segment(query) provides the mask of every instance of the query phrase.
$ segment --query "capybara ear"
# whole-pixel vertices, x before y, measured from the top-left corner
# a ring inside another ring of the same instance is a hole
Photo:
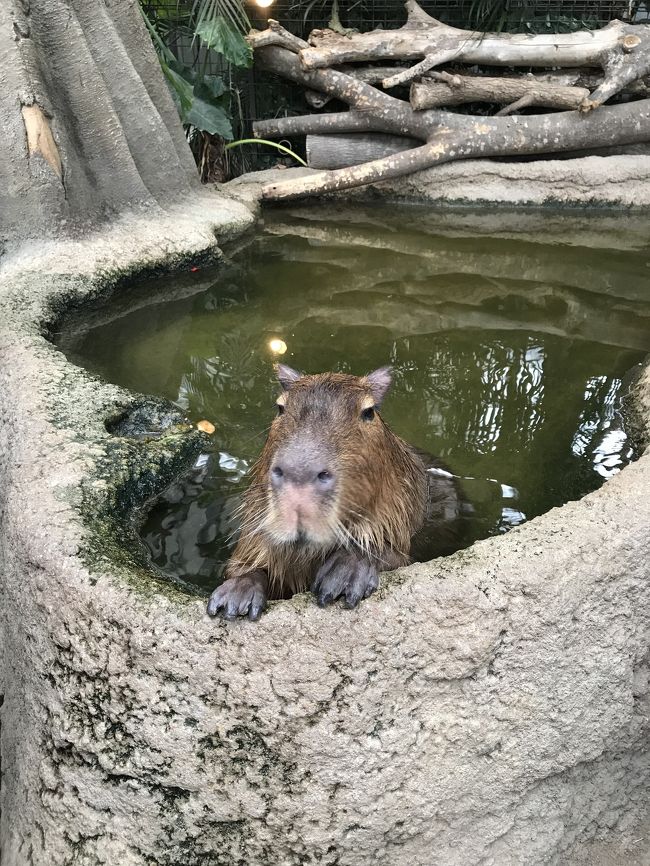
[[[365,378],[370,387],[376,405],[380,406],[392,382],[392,369],[388,366],[384,366],[368,374]]]
[[[284,391],[289,390],[289,387],[301,378],[303,374],[288,366],[280,363],[277,363],[275,367],[277,377]]]

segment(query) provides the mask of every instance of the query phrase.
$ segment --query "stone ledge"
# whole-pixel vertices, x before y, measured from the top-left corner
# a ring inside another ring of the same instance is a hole
[[[589,208],[642,210],[650,208],[650,155],[618,155],[614,156],[592,156],[573,159],[559,159],[520,161],[473,160],[447,164],[417,172],[407,176],[330,196],[368,200],[374,198],[445,205],[504,205],[510,207]],[[315,169],[291,168],[252,172],[232,181],[225,187],[245,200],[257,201],[262,183],[320,173]]]

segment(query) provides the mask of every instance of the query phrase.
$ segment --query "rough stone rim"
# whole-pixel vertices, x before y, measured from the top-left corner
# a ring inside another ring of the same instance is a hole
[[[252,225],[251,211],[232,199],[218,220],[213,212],[201,217],[209,224],[208,237],[202,234],[199,241],[177,234],[161,244],[159,233],[145,245],[140,234],[147,218],[129,218],[114,226],[106,247],[124,242],[125,232],[131,234],[135,250],[131,249],[118,268],[106,270],[106,248],[86,262],[84,273],[65,271],[81,250],[97,243],[97,238],[85,238],[65,246],[55,245],[34,257],[28,270],[17,268],[4,275],[5,294],[11,310],[7,324],[40,360],[39,379],[53,370],[75,384],[73,391],[93,392],[87,411],[81,414],[93,436],[86,444],[103,446],[112,438],[104,426],[107,409],[136,407],[144,400],[168,409],[167,402],[139,395],[97,379],[71,364],[44,335],[67,309],[89,303],[100,294],[107,301],[136,279],[151,273],[171,270],[193,256],[213,257],[218,254],[214,233],[231,238]],[[141,559],[144,546],[137,535],[133,516],[148,498],[159,493],[187,465],[204,441],[202,434],[181,427],[152,443],[147,443],[139,459],[132,459],[122,466],[121,478],[113,461],[116,453],[111,450],[85,471],[83,488],[86,492],[99,482],[104,500],[108,486],[114,495],[109,508],[102,508],[92,496],[73,497],[71,519],[83,525],[83,541],[77,555],[89,572],[115,576],[147,603],[165,598],[182,618],[202,619],[214,628],[220,623],[206,616],[204,602],[166,578],[161,578]],[[477,541],[471,548],[429,563],[418,563],[382,577],[380,591],[351,615],[363,616],[401,584],[431,577],[462,580],[465,567],[472,561],[472,571],[499,559],[522,544],[538,544],[580,515],[597,508],[623,484],[650,465],[649,451],[600,488],[580,499],[553,509],[502,536]],[[629,396],[638,437],[644,446],[650,437],[650,357]],[[313,603],[308,592],[285,602],[272,602],[265,617],[293,609],[298,615]],[[35,297],[31,307],[23,298],[25,283],[43,268],[51,285]],[[101,545],[110,544],[110,557],[98,554]],[[56,413],[55,405],[49,404],[49,422]],[[350,616],[334,605],[335,616]],[[118,501],[118,520],[110,519]],[[193,202],[194,220],[201,205]],[[239,627],[258,627],[238,622]],[[119,543],[127,540],[129,550]]]
[[[146,598],[159,600],[163,596],[175,605],[179,614],[186,617],[191,610],[213,623],[204,613],[204,602],[196,599],[188,588],[180,588],[145,565],[141,555],[144,547],[135,530],[134,516],[147,498],[160,492],[178,472],[187,467],[204,441],[202,435],[181,426],[157,441],[145,444],[141,461],[132,460],[126,473],[119,473],[111,462],[116,457],[114,449],[108,448],[108,462],[96,461],[86,477],[86,490],[99,480],[113,489],[116,501],[126,502],[118,521],[112,521],[91,497],[75,507],[78,518],[85,511],[85,524],[89,531],[86,549],[80,549],[81,558],[91,571],[106,568],[106,558],[95,559],[98,543],[104,543],[112,533],[116,542],[111,548],[111,569]],[[557,532],[557,526],[575,519],[576,508],[581,512],[598,508],[603,498],[614,492],[612,485],[629,482],[650,460],[647,452],[596,491],[537,517],[502,537],[483,539],[467,550],[431,563],[418,563],[383,577],[380,592],[361,606],[362,614],[390,594],[391,588],[411,579],[416,581],[433,569],[436,575],[447,579],[460,578],[467,560],[498,558],[516,542],[538,541],[541,534]],[[70,307],[86,304],[99,293],[107,299],[125,289],[134,278],[179,265],[183,260],[168,253],[137,266],[126,264],[119,274],[96,273],[82,277],[61,274],[42,297],[40,315],[20,315],[21,329],[30,342],[42,339],[43,329],[49,327]],[[42,373],[57,366],[67,379],[76,378],[78,387],[97,390],[83,421],[103,445],[118,438],[106,433],[104,426],[106,412],[97,415],[98,404],[131,408],[141,404],[145,398],[104,382],[97,383],[86,371],[75,368],[51,342],[39,346],[38,354]],[[650,427],[650,366],[647,362],[630,394],[638,433],[645,445]],[[286,602],[272,602],[266,617],[281,608],[302,612],[312,601],[307,593]],[[129,543],[129,550],[121,549],[119,538]],[[151,400],[154,405],[167,406],[165,401]],[[213,248],[202,251],[208,257],[215,253]],[[349,615],[334,606],[338,616]],[[133,487],[135,476],[139,482]]]

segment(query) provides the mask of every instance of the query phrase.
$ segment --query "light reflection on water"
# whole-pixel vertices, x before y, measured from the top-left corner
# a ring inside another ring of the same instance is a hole
[[[571,447],[574,455],[589,460],[597,474],[606,479],[619,472],[633,457],[633,450],[623,426],[619,410],[622,380],[598,376],[590,379],[587,383],[584,395],[585,406],[581,414],[578,426]]]
[[[468,521],[468,541],[506,531],[551,508],[594,489],[634,458],[620,412],[625,374],[642,360],[650,343],[646,297],[648,275],[646,251],[610,249],[583,248],[579,231],[563,245],[545,243],[541,231],[515,240],[450,229],[423,231],[413,215],[347,211],[341,218],[279,212],[269,217],[265,231],[220,271],[159,281],[157,288],[171,298],[167,303],[151,303],[151,288],[132,295],[133,310],[68,341],[68,353],[111,381],[174,400],[194,422],[204,418],[215,424],[214,451],[201,455],[194,469],[170,487],[149,515],[143,530],[154,564],[172,576],[202,588],[213,588],[228,553],[228,540],[238,528],[234,517],[249,467],[261,448],[277,390],[273,380],[271,340],[287,344],[282,361],[311,372],[332,369],[363,373],[390,361],[395,370],[394,386],[385,407],[385,419],[408,441],[443,458],[458,477],[475,509]]]

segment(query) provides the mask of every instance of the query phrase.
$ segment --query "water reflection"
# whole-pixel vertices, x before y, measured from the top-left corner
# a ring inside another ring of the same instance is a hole
[[[590,461],[596,473],[606,479],[619,472],[633,458],[633,449],[624,430],[619,408],[622,383],[620,379],[599,376],[591,378],[587,383],[584,396],[585,403],[571,447],[574,455]]]
[[[266,232],[215,275],[202,274],[202,290],[175,299],[170,286],[168,303],[134,302],[134,311],[102,324],[67,346],[70,354],[104,376],[136,390],[160,394],[174,400],[195,421],[207,419],[216,425],[215,450],[201,456],[191,472],[171,487],[148,515],[143,532],[154,562],[169,575],[202,587],[213,587],[228,553],[228,541],[237,530],[235,511],[246,482],[246,471],[259,452],[271,417],[276,390],[271,367],[281,342],[287,349],[281,360],[309,371],[332,369],[364,372],[390,361],[395,369],[395,385],[385,408],[385,419],[408,441],[443,458],[459,477],[474,507],[467,541],[506,531],[549,509],[599,486],[634,457],[620,413],[624,374],[642,359],[650,343],[645,292],[649,278],[644,251],[581,249],[574,233],[571,246],[545,245],[541,232],[518,240],[457,233],[447,226],[443,235],[424,231],[405,216],[318,220],[279,213],[269,219]]]

